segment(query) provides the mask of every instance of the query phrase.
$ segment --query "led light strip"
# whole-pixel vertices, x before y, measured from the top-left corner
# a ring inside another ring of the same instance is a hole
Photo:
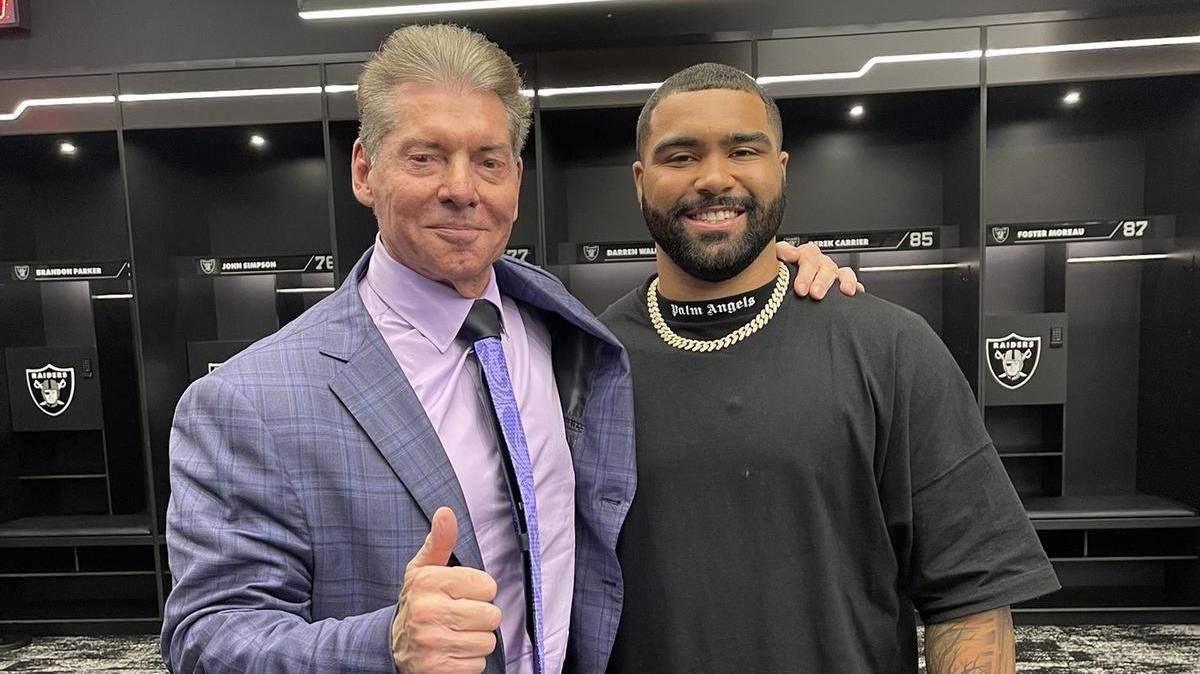
[[[103,95],[99,96],[33,99],[21,101],[12,113],[0,113],[0,121],[13,121],[20,117],[28,108],[39,107],[65,106],[80,105],[111,104],[117,102],[117,97],[110,95]]]
[[[858,71],[758,77],[757,82],[762,85],[781,83],[851,79],[862,78],[877,65],[895,63],[910,63],[978,59],[982,56],[990,58],[1013,56],[1103,50],[1200,44],[1200,35],[1135,39],[1011,48],[992,48],[985,51],[977,50],[954,52],[940,52],[900,55],[877,56],[869,59]]]
[[[355,93],[359,86],[355,84],[349,85],[326,85],[324,88],[325,94]],[[531,98],[535,96],[535,90],[531,89],[522,89],[518,91],[523,97]]]
[[[305,87],[269,88],[228,90],[176,92],[141,94],[121,94],[117,97],[120,102],[140,102],[194,100],[294,95],[317,94],[322,93],[322,89],[319,85]]]
[[[1149,38],[1008,48],[994,48],[983,51],[978,50],[877,56],[870,59],[856,71],[758,77],[757,81],[763,85],[783,83],[860,79],[877,65],[886,64],[931,62],[1025,55],[1200,44],[1200,35]],[[326,93],[330,94],[355,92],[357,85],[329,85],[325,87],[303,87],[136,94],[57,98],[29,99],[21,101],[12,113],[0,113],[0,122],[15,121],[29,108],[80,105],[110,104],[116,102],[135,102],[209,99]],[[661,83],[655,82],[520,90],[522,95],[550,97],[563,95],[647,91],[655,90]],[[564,4],[568,2],[602,2],[611,0],[526,0],[548,4]],[[476,3],[440,3],[455,6],[502,0],[480,0]],[[439,5],[414,5],[413,7],[435,7]],[[338,12],[360,10],[328,10]]]
[[[1102,50],[1147,47],[1174,46],[1200,44],[1200,35],[1185,36],[1119,40],[1026,47],[988,49],[985,53],[988,58],[1007,56]]]
[[[289,288],[277,288],[275,292],[278,294],[309,294],[333,292],[337,288],[333,287],[293,287]]]
[[[145,94],[128,94],[81,97],[34,99],[22,100],[12,113],[0,113],[0,121],[15,121],[29,108],[81,105],[111,104],[117,102],[141,102],[216,99],[311,94],[321,94],[322,88],[318,86],[305,87],[273,88],[159,93]]]
[[[1067,262],[1072,264],[1079,263],[1092,263],[1111,262],[1134,261],[1157,260],[1168,259],[1169,255],[1165,254],[1138,254],[1136,255],[1114,255],[1108,256],[1076,257],[1068,258]]]
[[[861,79],[877,65],[907,63],[922,63],[955,60],[976,60],[985,56],[989,58],[1024,55],[1117,49],[1200,44],[1200,35],[1172,37],[1137,39],[1013,48],[999,48],[993,49],[877,56],[870,58],[859,70],[849,71],[771,76],[762,76],[755,79],[761,85],[768,86],[773,84]],[[573,87],[537,90],[537,95],[542,96],[640,91],[656,89],[661,83],[625,84]]]
[[[858,79],[863,77],[877,65],[897,63],[912,63],[970,59],[977,60],[985,53],[981,50],[971,50],[969,51],[926,53],[899,55],[876,56],[871,58],[858,70],[854,71],[758,77],[756,81],[761,85],[785,83],[837,80]]]
[[[434,13],[461,12],[495,9],[515,9],[580,4],[592,4],[616,1],[614,0],[468,0],[460,2],[444,2],[376,7],[304,11],[298,13],[303,20],[318,20],[385,17]]]
[[[101,294],[91,295],[91,299],[96,300],[114,300],[133,299],[133,293],[115,293],[113,294]]]
[[[939,263],[935,264],[919,264],[907,265],[879,266],[861,267],[856,271],[861,272],[881,272],[904,271],[935,270],[942,270],[959,268],[967,265],[956,263]]]
[[[537,89],[536,94],[541,97],[549,97],[563,95],[605,93],[641,91],[652,91],[658,88],[662,82],[642,83],[626,84],[585,86]]]

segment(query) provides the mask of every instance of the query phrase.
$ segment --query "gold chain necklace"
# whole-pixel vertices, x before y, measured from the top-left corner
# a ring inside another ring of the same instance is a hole
[[[657,277],[650,283],[647,294],[647,304],[652,325],[658,334],[667,345],[682,350],[697,352],[710,352],[726,348],[735,344],[764,327],[775,314],[781,305],[789,284],[789,273],[786,265],[780,261],[776,283],[769,300],[760,312],[750,321],[724,337],[713,340],[699,340],[682,337],[674,332],[666,323],[662,316],[658,305],[657,290],[659,281]]]

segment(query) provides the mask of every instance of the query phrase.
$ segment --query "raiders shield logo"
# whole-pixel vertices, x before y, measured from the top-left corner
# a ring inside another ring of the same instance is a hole
[[[72,401],[75,385],[75,368],[61,368],[48,364],[39,369],[25,369],[27,387],[34,402],[42,412],[50,416],[58,416],[67,410]]]
[[[599,258],[600,246],[596,245],[585,245],[582,247],[584,258],[589,262],[594,262]]]
[[[16,280],[23,281],[28,280],[31,270],[30,265],[14,265],[12,269],[13,275]]]
[[[1011,332],[1007,337],[986,339],[989,368],[994,379],[1002,386],[1011,390],[1016,390],[1031,380],[1036,371],[1040,354],[1041,337],[1026,337]]]
[[[214,258],[199,258],[199,264],[200,270],[207,275],[213,275],[217,269],[217,260]]]
[[[991,227],[991,232],[994,240],[998,243],[1002,244],[1005,243],[1009,235],[1010,228],[1006,226]]]

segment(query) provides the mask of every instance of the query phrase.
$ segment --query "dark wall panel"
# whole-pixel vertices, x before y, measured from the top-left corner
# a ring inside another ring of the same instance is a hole
[[[1146,271],[1142,285],[1142,357],[1139,441],[1141,454],[1138,466],[1138,488],[1169,496],[1200,509],[1200,483],[1193,471],[1179,471],[1178,466],[1194,465],[1200,433],[1200,362],[1194,355],[1200,351],[1200,246],[1200,191],[1195,186],[1196,176],[1200,175],[1200,101],[1193,101],[1162,121],[1161,132],[1153,135],[1149,147],[1153,151],[1147,164],[1148,180],[1146,199],[1148,209],[1176,214],[1176,236],[1188,236],[1178,256]]]
[[[111,132],[94,132],[5,137],[0,140],[0,201],[3,205],[3,215],[0,219],[0,260],[92,261],[125,259],[128,253],[124,207],[116,134]],[[70,141],[78,147],[76,156],[62,156],[59,152],[59,141]]]
[[[913,225],[929,227],[942,225],[942,152],[938,143],[915,139],[899,142],[869,133],[845,131],[784,142],[791,156],[788,168],[788,211],[784,226],[785,231],[825,231],[893,229]]]
[[[555,173],[562,174],[556,179],[547,181],[543,188],[547,235],[550,247],[563,242],[650,240],[638,206],[631,167],[636,158],[635,139],[637,108],[591,110],[541,111],[540,118],[542,137],[539,142],[543,150],[542,172],[549,178]]]
[[[1068,445],[1063,490],[1067,495],[1129,493],[1134,491],[1136,470],[1139,386],[1139,368],[1144,361],[1139,350],[1142,267],[1139,263],[1118,264],[1071,264],[1067,273],[1066,302],[1071,341],[1068,366],[1069,382],[1066,428]],[[1134,252],[1127,243],[1087,245],[1085,255],[1126,254]],[[1073,244],[1069,249],[1073,252],[1085,247]]]
[[[977,92],[970,91],[971,101],[964,101],[969,113],[948,128],[948,139],[944,146],[943,195],[943,215],[945,224],[958,235],[957,246],[950,254],[949,260],[964,265],[964,268],[947,272],[943,286],[943,305],[952,309],[943,313],[944,320],[939,332],[974,390],[979,392],[979,311],[981,298],[979,249],[981,214],[981,184],[982,158],[981,154],[982,114]]]
[[[1128,136],[1090,137],[1065,137],[1054,126],[1031,123],[989,133],[988,162],[988,218],[991,223],[1022,222],[1061,219],[1065,220],[1143,215],[1144,144],[1140,138]]]
[[[51,346],[71,346],[97,343],[92,323],[92,306],[89,283],[85,281],[69,281],[40,284],[43,305],[47,310],[44,316],[46,345]]]
[[[141,439],[139,392],[131,304],[128,300],[99,300],[93,302],[93,314],[101,372],[101,390],[104,403],[105,427],[105,445],[113,512],[119,514],[145,512],[147,491]]]

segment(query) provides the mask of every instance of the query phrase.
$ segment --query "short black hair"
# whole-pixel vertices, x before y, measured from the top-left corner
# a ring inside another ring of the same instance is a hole
[[[675,93],[711,90],[735,90],[756,94],[764,103],[771,128],[781,148],[783,136],[781,116],[777,105],[761,86],[748,74],[734,67],[716,63],[700,63],[684,69],[667,78],[654,92],[641,109],[637,124],[636,151],[640,158],[648,138],[652,113],[661,100]]]

